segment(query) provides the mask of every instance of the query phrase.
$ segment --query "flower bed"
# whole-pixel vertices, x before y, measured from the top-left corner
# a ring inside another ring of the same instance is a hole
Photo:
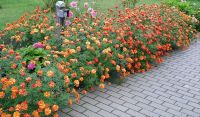
[[[193,37],[194,31],[188,23],[191,19],[183,13],[169,7],[156,5],[148,6],[145,5],[134,9],[127,9],[123,10],[117,9],[110,9],[108,14],[100,14],[94,16],[89,13],[82,14],[78,17],[71,19],[68,27],[58,34],[57,32],[60,27],[51,25],[49,18],[45,15],[47,11],[42,11],[38,9],[36,13],[32,15],[28,15],[27,18],[8,26],[1,34],[3,39],[7,39],[8,45],[0,45],[1,50],[0,59],[0,68],[2,76],[0,80],[0,112],[1,116],[12,116],[17,117],[21,116],[28,117],[51,116],[58,117],[57,110],[75,102],[79,102],[80,96],[80,92],[84,94],[94,86],[97,85],[101,88],[105,87],[106,82],[113,74],[117,73],[120,80],[135,72],[144,72],[152,68],[152,64],[163,62],[162,56],[166,55],[170,50],[189,46],[190,42]],[[14,41],[10,43],[11,36]],[[10,46],[15,45],[13,50]],[[24,33],[25,30],[30,33]],[[32,40],[29,40],[30,36]]]

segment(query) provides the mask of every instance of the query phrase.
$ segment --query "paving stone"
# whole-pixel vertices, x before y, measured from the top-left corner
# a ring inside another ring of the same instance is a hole
[[[159,109],[154,109],[156,110],[152,111],[162,116],[167,117],[173,117],[173,114],[163,111]]]
[[[126,101],[119,99],[121,98],[118,98],[110,96],[111,97],[106,98],[113,102],[120,104],[122,104]]]
[[[171,91],[167,90],[169,91],[166,91],[166,93],[172,95],[172,96],[181,97],[184,95],[176,92]]]
[[[113,111],[115,109],[113,107],[105,105],[106,104],[100,103],[95,106],[99,107],[101,109],[105,110],[109,112]]]
[[[155,108],[149,105],[139,102],[140,103],[135,104],[138,106],[144,109],[151,111],[153,111]]]
[[[103,116],[106,117],[115,117],[117,116],[113,114],[104,110],[100,110],[98,113],[98,114]]]
[[[172,109],[169,109],[166,111],[176,116],[181,117],[187,117],[187,114],[186,114],[182,112],[177,111]]]
[[[130,117],[132,116],[124,112],[118,110],[114,110],[112,113],[120,117]],[[108,117],[110,117],[109,115]]]
[[[194,97],[194,94],[186,92],[186,91],[179,90],[178,93],[191,97]]]
[[[101,91],[96,91],[93,93],[99,96],[104,98],[108,98],[110,95],[105,93]]]
[[[71,109],[72,107],[72,109],[77,111],[80,112],[84,112],[86,109],[83,107],[75,104],[73,105],[72,105]]]
[[[107,105],[111,104],[113,102],[105,98],[99,96],[94,99],[96,100]]]
[[[102,117],[102,116],[94,112],[88,110],[84,112],[85,115],[89,117]]]
[[[129,103],[127,103],[127,102],[123,104],[123,106],[128,107],[130,109],[137,111],[141,110],[142,108],[136,105]]]
[[[169,108],[171,108],[178,111],[182,109],[180,108],[182,107],[176,106],[175,105],[165,102],[161,105],[168,107]]]
[[[124,112],[124,111],[128,110],[128,108],[122,105],[116,103],[112,103],[110,106],[114,108],[118,109]]]
[[[149,96],[147,96],[146,99],[150,101],[154,102],[158,104],[161,104],[165,101],[160,100],[160,99]]]
[[[106,93],[117,98],[119,98],[123,96],[124,95],[111,91],[107,91]]]
[[[190,105],[178,102],[176,102],[175,105],[188,110],[191,110],[195,107],[190,106]]]
[[[94,112],[97,112],[101,109],[88,103],[87,103],[83,105],[82,106]]]
[[[147,97],[147,95],[140,92],[135,91],[131,91],[130,93],[140,97],[143,98]]]
[[[147,116],[154,117],[159,117],[160,115],[155,113],[148,110],[143,109],[139,111],[141,112],[139,113],[141,113]]]
[[[86,96],[80,99],[82,100],[93,105],[95,105],[99,102],[89,97]]]
[[[199,114],[193,111],[187,110],[188,109],[183,109],[180,111],[186,114],[190,115],[194,117],[199,117]]]
[[[136,111],[130,109],[126,112],[129,114],[133,116],[134,117],[147,117],[145,115]]]
[[[175,96],[171,96],[170,99],[183,103],[187,103],[188,101],[182,98],[177,97]]]
[[[132,99],[134,99],[138,101],[143,103],[148,104],[150,103],[150,101],[140,97],[136,96]]]
[[[200,109],[200,104],[192,102],[190,102],[187,104],[196,108]]]
[[[128,92],[122,90],[117,93],[124,95],[121,97],[125,96],[131,98],[135,96],[135,95],[132,94]]]
[[[83,114],[74,110],[71,111],[67,114],[73,117],[85,117],[87,116]]]
[[[123,96],[119,99],[121,99],[132,104],[135,104],[139,102],[135,100],[125,96]]]
[[[158,109],[160,109],[164,111],[166,111],[168,108],[164,106],[163,106],[160,104],[154,103],[156,102],[153,102],[149,105]]]
[[[163,96],[168,98],[172,95],[165,93],[167,92],[164,92],[156,90],[157,91],[153,92],[161,96]]]

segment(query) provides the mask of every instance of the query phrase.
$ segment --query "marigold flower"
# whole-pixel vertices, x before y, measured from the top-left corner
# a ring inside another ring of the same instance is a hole
[[[73,102],[72,99],[69,99],[68,102],[69,105],[72,105]]]
[[[13,113],[13,117],[20,117],[20,112],[17,111]]]
[[[39,100],[41,101],[38,101],[38,104],[39,108],[44,109],[46,105],[45,104],[43,100]]]
[[[53,111],[58,111],[59,107],[58,105],[53,105],[52,108]]]
[[[91,72],[92,74],[96,74],[96,69],[92,69]]]
[[[2,90],[0,93],[0,97],[1,99],[4,98],[5,94]]]
[[[42,70],[38,70],[37,73],[38,76],[42,76],[43,75],[43,71]]]
[[[74,80],[74,83],[77,88],[79,85],[79,80]]]
[[[48,71],[47,74],[48,77],[53,78],[54,76],[54,72],[52,71]]]
[[[49,87],[53,88],[55,85],[56,84],[52,81],[49,82]]]
[[[50,95],[50,92],[44,92],[44,96],[47,98],[50,97],[51,93]]]
[[[105,84],[101,83],[99,86],[99,88],[104,89],[105,88]]]

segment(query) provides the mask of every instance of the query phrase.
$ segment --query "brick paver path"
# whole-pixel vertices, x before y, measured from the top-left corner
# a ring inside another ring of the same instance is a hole
[[[128,78],[126,82],[119,85],[113,85],[109,86],[104,90],[97,89],[93,92],[86,94],[88,95],[83,96],[79,104],[76,104],[69,108],[64,109],[63,111],[59,113],[61,117],[88,117],[86,116],[93,117],[144,117],[148,116],[157,117],[163,116],[167,117],[171,117],[175,116],[180,117],[187,117],[185,116],[194,117],[200,117],[200,41],[191,45],[189,49],[185,51],[177,51],[173,53],[171,57],[166,57],[165,62],[161,64],[149,71],[143,74],[137,74]]]

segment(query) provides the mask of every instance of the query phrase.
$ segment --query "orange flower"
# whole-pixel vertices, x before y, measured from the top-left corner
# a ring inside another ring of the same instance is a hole
[[[99,88],[104,89],[105,88],[105,84],[101,84],[100,83]]]
[[[80,77],[79,80],[81,82],[85,79],[82,77]]]
[[[40,117],[39,112],[36,110],[32,112],[32,115],[35,117]]]
[[[119,73],[120,69],[120,66],[118,65],[117,64],[116,69]]]
[[[38,70],[37,73],[38,76],[42,76],[43,75],[43,71],[42,70]]]
[[[16,111],[15,113],[14,111],[13,117],[20,117],[20,112]]]
[[[58,113],[56,113],[52,116],[55,117],[59,117]]]
[[[51,94],[49,93],[51,92],[44,92],[44,96],[48,98],[48,96],[49,98]]]
[[[59,107],[58,105],[53,105],[52,108],[53,111],[58,111]]]
[[[53,88],[55,85],[56,84],[52,81],[49,82],[49,87]]]
[[[31,117],[31,115],[27,113],[26,113],[22,116],[25,117]]]
[[[97,73],[96,72],[96,69],[92,69],[91,72],[93,74]]]
[[[47,116],[51,114],[51,109],[50,108],[46,108],[44,111],[45,115]]]
[[[69,99],[68,102],[69,105],[72,105],[73,102],[72,99]]]
[[[126,61],[130,63],[133,63],[133,59],[129,58],[126,58]]]
[[[45,104],[43,100],[39,101],[38,100],[38,105],[40,109],[44,109],[46,105]]]
[[[47,74],[47,76],[51,78],[54,77],[54,72],[52,71],[48,71]]]
[[[79,85],[79,80],[75,80],[74,83],[77,88]]]
[[[114,65],[116,65],[116,62],[114,60],[110,60],[110,63]]]
[[[76,78],[77,77],[77,73],[73,73],[71,74],[72,78]]]
[[[1,99],[4,98],[5,94],[2,90],[0,93],[0,97]]]

